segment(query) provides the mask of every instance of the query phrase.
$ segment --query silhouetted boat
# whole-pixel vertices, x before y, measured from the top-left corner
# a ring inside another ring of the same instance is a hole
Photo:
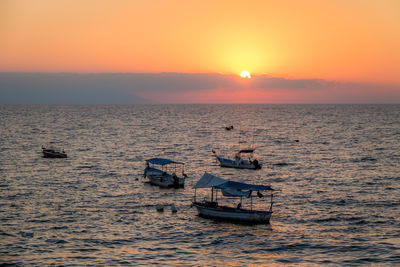
[[[265,196],[261,192],[266,190],[273,191],[273,190],[270,186],[262,185],[255,185],[231,181],[223,179],[205,172],[199,181],[194,185],[195,191],[194,197],[192,205],[197,208],[199,216],[216,219],[241,222],[254,224],[263,223],[269,223],[272,214],[273,196],[272,191],[270,195],[269,208],[268,210],[253,210],[253,192],[256,192],[257,197],[261,198]],[[221,191],[223,196],[236,197],[240,197],[240,203],[235,207],[226,206],[218,204],[218,190]],[[199,188],[211,188],[211,200],[205,198],[201,201],[197,201],[196,196],[196,190]],[[242,208],[242,203],[243,197],[251,199],[250,209],[246,209]]]
[[[239,168],[242,169],[261,169],[262,165],[258,160],[254,158],[254,149],[247,149],[243,150],[240,150],[235,154],[235,158],[233,159],[224,158],[220,156],[219,157],[213,149],[212,151],[219,163],[221,167]],[[245,154],[247,158],[248,159],[244,159],[245,156],[242,154]]]
[[[43,145],[42,148],[43,157],[48,158],[67,158],[67,154],[66,154],[63,149],[61,152],[53,149],[46,149]]]
[[[156,185],[167,188],[173,187],[175,188],[184,187],[185,178],[187,177],[184,171],[184,163],[161,158],[154,158],[146,160],[146,167],[144,170],[144,177],[148,177],[151,184]],[[181,171],[181,177],[177,176],[177,171]]]

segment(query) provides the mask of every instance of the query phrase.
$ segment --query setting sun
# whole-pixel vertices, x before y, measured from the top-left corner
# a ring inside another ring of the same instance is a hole
[[[244,78],[249,78],[250,80],[251,76],[250,73],[247,71],[242,71],[240,74],[241,77]]]

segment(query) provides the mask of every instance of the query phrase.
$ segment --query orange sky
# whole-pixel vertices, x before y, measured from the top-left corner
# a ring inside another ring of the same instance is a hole
[[[312,78],[349,82],[375,83],[400,85],[400,0],[369,0],[302,1],[176,1],[148,0],[139,1],[117,0],[110,1],[98,0],[1,0],[0,5],[0,71],[55,72],[154,72],[215,73],[239,74],[243,70],[247,70],[254,75],[261,74],[292,79]]]

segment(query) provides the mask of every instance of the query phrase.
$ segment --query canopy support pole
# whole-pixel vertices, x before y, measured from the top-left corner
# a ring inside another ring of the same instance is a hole
[[[270,213],[272,211],[273,201],[273,195],[271,192],[270,205],[270,211],[269,209]]]

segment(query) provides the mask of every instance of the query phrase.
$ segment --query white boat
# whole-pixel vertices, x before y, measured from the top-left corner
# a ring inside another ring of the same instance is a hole
[[[212,151],[214,155],[218,161],[221,167],[239,168],[242,169],[261,169],[263,164],[258,161],[258,160],[254,158],[254,149],[245,149],[243,150],[239,150],[235,155],[234,159],[223,158],[223,157],[217,155],[215,151],[213,149]]]
[[[156,185],[167,188],[173,187],[175,188],[184,187],[185,178],[187,177],[184,171],[184,163],[161,158],[154,158],[146,160],[146,167],[144,170],[144,177],[149,179],[150,184]],[[181,171],[181,175],[180,178],[177,174],[177,171]]]
[[[199,181],[194,185],[195,193],[192,205],[197,208],[199,216],[222,220],[234,221],[253,224],[264,223],[269,223],[272,214],[273,196],[272,192],[273,190],[270,186],[262,185],[255,185],[231,181],[223,179],[205,172]],[[269,206],[269,210],[253,210],[253,193],[256,192],[256,196],[260,198],[264,197],[261,191],[270,191]],[[221,191],[223,196],[236,197],[240,198],[240,202],[236,207],[232,207],[224,205],[220,205],[218,202],[218,192]],[[196,190],[200,188],[211,188],[211,199],[204,198],[203,200],[197,201]],[[250,209],[243,208],[243,198],[250,198]]]

